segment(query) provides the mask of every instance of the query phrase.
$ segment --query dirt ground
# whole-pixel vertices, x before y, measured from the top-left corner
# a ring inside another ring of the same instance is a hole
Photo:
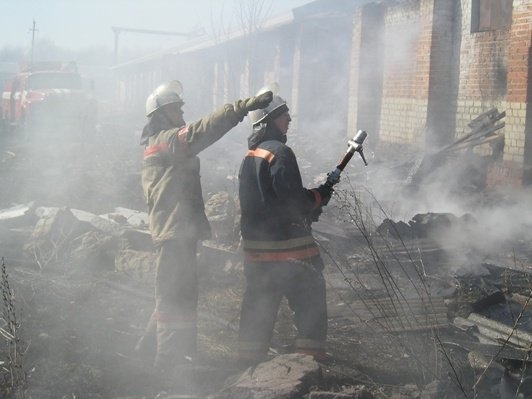
[[[191,397],[203,397],[220,389],[226,378],[238,371],[234,362],[239,309],[244,287],[241,265],[235,264],[228,272],[222,264],[200,264],[199,360],[196,370],[185,370],[170,381],[158,378],[152,374],[149,360],[136,358],[133,349],[153,309],[153,284],[149,275],[140,280],[126,273],[115,271],[112,262],[93,269],[77,264],[60,263],[40,270],[30,255],[20,244],[19,256],[6,257],[5,265],[10,285],[15,294],[15,308],[20,328],[19,355],[27,376],[25,385],[17,392],[20,398],[163,398],[165,392]],[[375,328],[362,318],[357,319],[356,311],[346,313],[344,305],[361,299],[360,293],[370,292],[372,281],[384,278],[371,267],[376,252],[369,251],[365,236],[355,233],[340,238],[323,232],[324,250],[332,254],[325,271],[330,309],[342,308],[344,312],[330,315],[328,350],[332,360],[323,366],[326,389],[337,390],[346,385],[363,384],[378,398],[416,397],[421,389],[436,380],[449,384],[449,397],[474,397],[462,395],[476,379],[467,359],[467,351],[457,347],[447,347],[442,343],[456,339],[456,331],[447,326],[416,329],[400,332]],[[66,206],[96,213],[108,212],[118,205],[144,211],[138,175],[141,150],[126,134],[111,134],[120,127],[107,126],[99,131],[109,140],[95,140],[63,150],[60,157],[51,145],[32,149],[5,142],[0,167],[0,207],[35,201],[46,206]],[[445,265],[450,260],[429,245],[419,250],[421,244],[413,242],[414,253],[424,256],[425,277],[417,282],[440,281],[439,288],[453,291],[446,298],[448,320],[467,311],[470,305],[493,286],[488,277],[450,277]],[[295,333],[287,304],[282,305],[272,345],[272,354],[288,352]],[[401,283],[404,272],[391,254],[395,266],[389,267],[387,280],[401,285],[404,292],[412,289],[408,281]],[[492,381],[477,390],[477,397],[492,397],[493,385]],[[368,276],[367,280],[358,282],[366,288],[356,291],[353,276]],[[342,222],[332,216],[328,221],[333,224]],[[531,263],[530,253],[525,253],[525,262]],[[493,279],[502,277],[491,271]]]
[[[61,269],[40,271],[29,265],[8,264],[9,277],[17,296],[17,310],[20,318],[22,345],[27,345],[22,362],[28,372],[26,396],[36,398],[78,397],[89,398],[153,398],[165,391],[202,397],[221,389],[226,378],[238,372],[234,359],[236,344],[239,308],[244,286],[241,273],[216,272],[211,266],[200,269],[199,369],[189,375],[181,374],[182,380],[162,381],[151,374],[150,361],[136,358],[133,349],[153,308],[151,284],[111,270],[99,271]],[[454,331],[444,327],[436,330],[395,333],[367,330],[362,321],[354,322],[352,318],[332,318],[329,325],[328,351],[332,360],[322,367],[327,389],[336,390],[343,386],[363,384],[373,392],[375,397],[384,398],[403,392],[406,399],[416,387],[423,387],[434,380],[450,380],[451,370],[435,337],[443,341],[453,341]],[[288,352],[295,333],[289,308],[283,303],[272,344],[272,354]],[[447,354],[463,380],[473,382],[473,373],[467,362],[467,352],[459,348],[447,348]],[[340,294],[345,301],[350,292],[329,287],[329,306],[335,307]],[[463,292],[459,306],[467,306],[468,299]],[[460,312],[458,307],[455,312],[449,311],[450,318]]]

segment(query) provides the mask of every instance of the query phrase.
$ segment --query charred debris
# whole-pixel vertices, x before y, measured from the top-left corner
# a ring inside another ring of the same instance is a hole
[[[499,152],[504,113],[493,108],[470,123],[471,132],[438,151],[399,162],[376,151],[366,155],[371,166],[350,165],[329,206],[313,230],[327,264],[325,271],[328,289],[330,362],[319,364],[308,357],[289,353],[294,332],[289,309],[283,305],[270,350],[272,359],[246,371],[233,366],[240,300],[244,283],[239,249],[238,208],[234,170],[217,170],[214,177],[207,177],[206,208],[214,236],[200,247],[200,309],[199,332],[201,358],[197,364],[164,381],[154,380],[147,371],[150,367],[131,352],[152,309],[154,254],[137,180],[139,165],[127,165],[128,175],[124,178],[125,162],[137,148],[100,149],[97,157],[76,169],[66,160],[56,167],[68,169],[71,180],[37,169],[31,169],[23,159],[30,151],[24,147],[4,147],[0,168],[3,190],[0,229],[3,310],[0,327],[0,369],[2,393],[5,397],[170,398],[492,398],[531,397],[530,350],[532,343],[531,224],[526,218],[515,219],[522,201],[521,192],[491,190],[486,184],[486,169]],[[323,182],[324,177],[311,162],[317,149],[300,154],[303,173]],[[15,176],[33,181],[32,189],[24,191],[12,183]],[[446,210],[434,197],[460,204]],[[473,150],[484,145],[492,146],[488,156]],[[427,191],[437,182],[444,183],[435,193]],[[225,179],[224,189],[208,180]],[[487,224],[488,215],[496,215],[501,219]],[[73,194],[71,182],[78,184]]]

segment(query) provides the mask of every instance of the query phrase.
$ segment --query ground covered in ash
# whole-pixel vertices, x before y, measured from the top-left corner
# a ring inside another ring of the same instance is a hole
[[[525,303],[510,314],[508,324],[517,319],[526,328],[531,261],[530,236],[513,237],[485,251],[482,246],[458,237],[457,230],[472,238],[479,230],[472,220],[423,214],[412,222],[413,215],[389,214],[388,223],[380,212],[391,203],[368,194],[374,176],[353,174],[337,192],[326,213],[314,229],[327,265],[325,270],[329,309],[329,361],[321,365],[321,384],[307,387],[304,397],[373,398],[499,398],[503,370],[519,373],[528,358],[515,362],[492,354],[490,368],[477,368],[471,360],[475,341],[470,332],[453,327],[453,320],[477,312],[487,315],[500,305],[499,315],[509,315],[511,295],[521,295]],[[135,261],[116,262],[116,254],[132,249],[102,235],[86,235],[82,244],[77,241],[48,251],[46,259],[30,243],[37,218],[14,226],[1,226],[3,266],[2,290],[4,307],[2,332],[9,332],[10,319],[16,317],[16,341],[1,334],[3,390],[7,397],[36,398],[204,398],[217,393],[242,371],[235,362],[239,309],[245,284],[235,231],[238,212],[230,199],[235,197],[234,169],[216,169],[207,177],[208,159],[203,165],[205,198],[213,198],[211,219],[215,235],[200,252],[199,354],[194,366],[185,366],[171,376],[154,375],[149,357],[139,357],[132,351],[153,309],[153,270],[148,251],[130,252]],[[98,214],[112,212],[117,206],[144,211],[139,178],[141,148],[118,126],[102,126],[93,141],[62,148],[60,157],[52,144],[35,148],[25,144],[5,143],[0,166],[0,210],[16,204],[77,209]],[[283,302],[270,352],[271,356],[289,353],[295,332],[289,307]],[[479,204],[501,199],[499,194],[474,191]],[[95,247],[97,257],[78,256],[80,251]],[[312,170],[302,159],[301,165],[304,175]],[[395,188],[398,181],[388,177],[386,181]],[[338,396],[317,396],[322,390]]]

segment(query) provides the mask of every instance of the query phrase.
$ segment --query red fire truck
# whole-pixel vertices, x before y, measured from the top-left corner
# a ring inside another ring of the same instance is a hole
[[[74,63],[65,64],[57,63],[39,63],[26,67],[21,67],[21,72],[6,82],[2,93],[1,112],[1,125],[5,132],[21,134],[22,138],[29,139],[45,136],[54,132],[60,132],[81,137],[95,127],[96,115],[95,101],[84,88],[81,76]]]

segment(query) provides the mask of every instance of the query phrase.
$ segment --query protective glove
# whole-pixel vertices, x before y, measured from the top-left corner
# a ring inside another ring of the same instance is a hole
[[[247,112],[267,107],[273,99],[273,95],[272,91],[267,91],[255,97],[248,98],[244,100],[244,107]]]
[[[334,191],[333,188],[328,186],[324,184],[323,184],[318,187],[312,190],[318,192],[321,198],[320,204],[319,206],[321,207],[327,205]]]

